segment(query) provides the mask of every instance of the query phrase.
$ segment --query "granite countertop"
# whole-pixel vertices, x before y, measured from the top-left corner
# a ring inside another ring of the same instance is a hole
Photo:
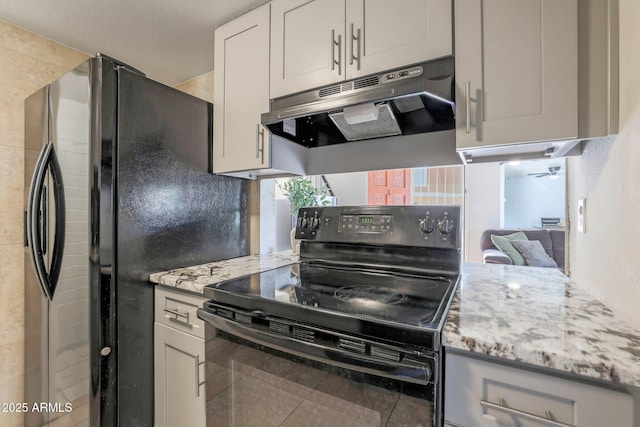
[[[611,310],[588,294],[558,270],[549,268],[525,267],[505,265],[465,263],[463,269],[462,279],[451,306],[442,335],[443,345],[450,348],[469,351],[631,386],[640,387],[640,333],[616,317]],[[204,286],[295,263],[299,258],[288,251],[267,255],[254,255],[151,274],[151,282],[202,294]]]
[[[474,352],[599,379],[629,386],[640,387],[640,332],[629,326],[615,316],[611,310],[591,296],[556,269],[489,264],[476,264],[466,263],[463,268],[462,280],[452,303],[443,332],[443,344],[447,347]]]
[[[298,258],[290,250],[266,255],[254,255],[224,260],[196,266],[182,268],[151,274],[150,281],[154,283],[177,288],[201,294],[206,285],[218,283],[227,280],[276,268],[297,262]]]

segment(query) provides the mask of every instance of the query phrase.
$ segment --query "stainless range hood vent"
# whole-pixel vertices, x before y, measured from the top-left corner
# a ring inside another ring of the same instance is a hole
[[[373,86],[380,84],[380,80],[379,76],[375,75],[377,76],[373,76],[366,78],[354,81],[353,84],[353,89],[358,89]]]
[[[270,112],[262,114],[262,122],[273,134],[309,148],[394,136],[406,136],[455,129],[454,79],[454,61],[452,56],[440,59],[372,75],[272,100]],[[363,105],[378,106],[374,119],[361,120],[356,123],[344,119],[345,110]]]
[[[318,95],[321,99],[322,98],[329,96],[338,94],[342,92],[342,86],[340,85],[336,85],[321,89],[320,88]]]
[[[318,90],[318,98],[325,98],[325,97],[347,92],[353,90],[360,89],[373,86],[377,86],[380,82],[380,77],[376,75],[346,83],[339,84],[322,88]]]

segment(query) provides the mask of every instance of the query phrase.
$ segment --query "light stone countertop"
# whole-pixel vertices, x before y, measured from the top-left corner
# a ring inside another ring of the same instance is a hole
[[[611,310],[588,294],[556,269],[489,264],[465,263],[463,269],[462,279],[451,306],[442,335],[442,342],[446,347],[478,353],[640,388],[640,333],[616,317]],[[289,251],[267,255],[253,255],[152,274],[150,278],[152,282],[202,294],[204,286],[298,262],[298,257]]]
[[[297,262],[298,258],[290,250],[266,255],[253,255],[225,260],[189,267],[151,274],[150,281],[154,283],[202,294],[204,286],[276,268]]]
[[[446,347],[469,351],[590,377],[628,386],[640,387],[640,333],[615,316],[613,312],[555,269],[491,264],[478,264],[466,263],[464,267],[461,281],[451,306],[443,332],[442,341]]]

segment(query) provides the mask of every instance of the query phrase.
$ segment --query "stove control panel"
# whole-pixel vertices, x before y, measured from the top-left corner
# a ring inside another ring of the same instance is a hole
[[[393,215],[375,214],[344,214],[339,217],[338,231],[345,233],[392,233]]]
[[[461,235],[461,214],[459,206],[431,206],[415,205],[413,206],[347,206],[313,207],[300,209],[296,229],[296,238],[324,242],[333,242],[414,246],[453,249],[460,249]]]

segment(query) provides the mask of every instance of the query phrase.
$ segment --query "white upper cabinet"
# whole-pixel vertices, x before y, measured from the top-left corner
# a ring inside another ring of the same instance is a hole
[[[345,29],[344,0],[279,0],[272,2],[271,76],[271,97],[276,98],[284,95],[327,84],[344,79],[345,72],[344,63]]]
[[[578,76],[577,63],[578,25],[577,0],[456,0],[455,5],[456,106],[456,144],[458,149],[535,141],[576,138],[578,131]]]
[[[407,65],[452,54],[452,15],[450,0],[403,0],[399,1],[373,0],[277,0],[272,3],[271,73],[271,99],[352,78]]]
[[[407,0],[399,1],[377,0],[347,0],[346,5],[346,30],[348,42],[346,46],[347,70],[345,78],[349,79],[427,60],[452,55],[452,19],[451,0]]]
[[[261,114],[269,110],[269,53],[270,5],[266,4],[220,27],[215,31],[214,88],[214,128],[213,173],[225,173],[267,168],[270,167],[270,139],[267,132],[260,124]]]

